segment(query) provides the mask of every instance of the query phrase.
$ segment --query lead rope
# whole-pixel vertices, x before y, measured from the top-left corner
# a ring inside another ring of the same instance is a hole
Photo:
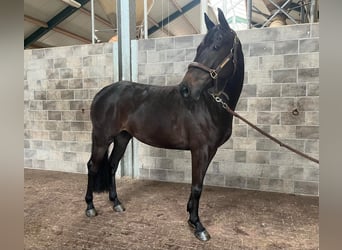
[[[299,155],[316,163],[319,164],[319,160],[312,157],[299,151],[284,143],[272,136],[256,126],[252,123],[247,120],[234,111],[230,109],[228,105],[219,97],[212,94],[211,94],[217,103],[221,103],[223,108],[228,112],[234,116],[240,119],[249,125],[263,135],[267,137],[273,141],[278,144],[282,147],[284,147],[293,152]]]

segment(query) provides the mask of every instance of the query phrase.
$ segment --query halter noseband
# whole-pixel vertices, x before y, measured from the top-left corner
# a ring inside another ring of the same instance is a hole
[[[210,68],[198,62],[192,62],[188,65],[188,69],[193,67],[194,68],[198,68],[209,73],[210,77],[214,80],[216,80],[216,92],[214,95],[218,96],[219,94],[223,93],[223,90],[219,91],[218,92],[217,79],[218,77],[220,72],[229,61],[233,59],[233,67],[234,65],[233,76],[236,72],[237,56],[236,52],[237,54],[236,48],[238,44],[239,40],[236,34],[233,30],[230,31],[234,33],[234,42],[229,54],[223,60],[215,69]]]

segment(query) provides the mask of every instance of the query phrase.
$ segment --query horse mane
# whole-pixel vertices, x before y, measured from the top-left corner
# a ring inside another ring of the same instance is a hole
[[[229,107],[234,110],[236,106],[240,96],[240,94],[242,90],[244,78],[244,58],[241,44],[239,41],[237,48],[236,58],[237,60],[236,71],[233,77],[229,79],[227,79],[228,83],[226,86],[225,92],[228,93],[230,99],[229,100]]]

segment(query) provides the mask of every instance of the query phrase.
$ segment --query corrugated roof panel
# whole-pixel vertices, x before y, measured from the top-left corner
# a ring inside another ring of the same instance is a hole
[[[169,0],[156,0],[158,1],[154,1],[154,3],[149,14],[150,18],[151,17],[158,22],[166,18],[178,10],[176,8]],[[186,1],[189,2],[191,1]]]
[[[78,35],[86,38],[90,40],[92,35],[91,32],[91,16],[89,16],[83,13],[78,11],[69,17],[64,20],[59,26],[59,27],[67,30]],[[96,32],[96,36],[102,41],[107,41],[114,35],[114,31],[108,31],[106,32]],[[110,29],[109,27],[99,22],[95,22],[95,30],[106,30]]]
[[[171,22],[167,25],[164,27],[168,30],[173,34],[177,36],[196,34],[198,33],[194,27],[186,20],[184,16],[180,16],[180,17]],[[193,25],[194,21],[195,18],[192,18],[192,16],[196,16],[197,22],[197,30],[200,30],[199,23],[200,22],[199,18],[199,9],[201,9],[197,6],[191,10],[186,13],[186,17]],[[191,16],[190,17],[190,18],[187,17]]]
[[[24,22],[24,38],[28,37],[31,34],[39,28],[39,27],[35,25],[28,22]]]
[[[111,21],[108,19],[106,14],[99,2],[95,0],[94,3],[94,10],[96,15],[106,20],[108,20],[109,23]],[[91,2],[89,1],[88,3],[83,6],[83,7],[89,11],[91,11]],[[111,1],[113,0],[109,0],[107,1]]]

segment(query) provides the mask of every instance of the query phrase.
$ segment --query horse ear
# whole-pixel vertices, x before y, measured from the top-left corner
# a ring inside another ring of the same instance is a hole
[[[204,13],[205,21],[206,26],[208,30],[212,29],[215,25],[210,19],[206,13]]]
[[[220,8],[218,8],[218,16],[219,22],[223,28],[227,30],[228,32],[230,29],[230,27],[224,15],[224,14]]]

